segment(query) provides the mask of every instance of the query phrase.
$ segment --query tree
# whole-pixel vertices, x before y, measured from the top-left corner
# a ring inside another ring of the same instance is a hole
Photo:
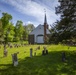
[[[24,26],[23,38],[24,40],[28,40],[28,37],[29,33],[33,31],[35,27],[34,26],[33,24],[29,24]]]
[[[7,31],[8,33],[7,29],[9,25],[10,20],[12,20],[12,16],[10,14],[6,13],[2,13],[3,16],[1,17],[2,27],[2,35],[4,39],[6,36]],[[5,41],[6,41],[6,40],[5,39]]]
[[[0,44],[2,40],[2,23],[0,18]]]
[[[60,40],[59,37],[59,31],[58,33],[59,29],[58,31],[57,27],[59,23],[58,19],[57,22],[56,22],[49,26],[51,26],[50,32],[51,34],[49,39],[49,43],[51,43],[58,44]]]
[[[27,26],[25,24],[24,29],[23,36],[23,40],[26,41],[28,40],[28,35]]]
[[[12,18],[12,16],[10,14],[6,13],[2,13],[1,21],[2,23],[2,35],[1,36],[3,37],[4,41],[4,57],[5,55],[6,49],[6,45],[8,41],[7,39],[8,35],[8,30],[7,29],[9,25],[9,23]]]
[[[76,13],[75,15],[76,11],[76,0],[59,0],[60,4],[60,5],[56,7],[56,14],[61,14],[61,20],[57,27],[58,30],[60,34],[59,33],[60,37],[61,38],[63,39],[61,40],[66,40],[74,38],[76,39],[76,33],[73,32],[76,32]]]
[[[24,39],[22,38],[24,29],[23,24],[23,22],[19,20],[18,20],[15,27],[14,32],[15,30],[15,36],[13,37],[15,37],[14,41],[18,41]]]
[[[12,16],[10,14],[6,13],[2,13],[3,17],[2,15],[1,22],[2,20],[2,26],[3,30],[7,28],[10,20],[12,20]]]
[[[35,27],[34,26],[33,24],[29,24],[26,26],[27,32],[28,34],[33,31]]]
[[[12,22],[10,23],[9,24],[9,25],[7,29],[9,33],[8,36],[7,40],[12,42],[14,38],[14,33],[15,35],[14,28],[15,28]]]

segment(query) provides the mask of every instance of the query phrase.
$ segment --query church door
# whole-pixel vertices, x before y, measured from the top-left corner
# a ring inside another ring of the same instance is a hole
[[[43,36],[37,36],[37,43],[44,43]]]

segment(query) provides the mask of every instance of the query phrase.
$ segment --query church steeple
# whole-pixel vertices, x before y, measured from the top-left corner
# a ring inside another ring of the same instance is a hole
[[[46,23],[47,25],[47,21],[46,14],[45,12],[44,24]]]
[[[45,12],[44,23],[44,43],[46,43],[47,32],[46,32],[48,28],[46,15],[46,10]]]
[[[44,23],[45,24],[47,24],[46,12],[45,10],[45,12]]]

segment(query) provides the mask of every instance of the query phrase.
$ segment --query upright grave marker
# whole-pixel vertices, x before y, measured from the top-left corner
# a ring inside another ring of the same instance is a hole
[[[19,52],[12,54],[12,57],[13,65],[16,66],[18,65],[18,59],[17,55]]]
[[[62,52],[62,60],[64,63],[66,59],[65,55],[65,52]]]
[[[5,49],[4,52],[4,57],[7,57],[8,53],[7,49]]]
[[[36,52],[34,52],[34,56],[36,56]]]
[[[45,49],[42,51],[42,55],[47,55],[48,53],[48,49],[47,51],[46,47],[42,47]]]
[[[32,55],[33,51],[32,47],[31,49],[30,47],[30,57],[34,56]]]

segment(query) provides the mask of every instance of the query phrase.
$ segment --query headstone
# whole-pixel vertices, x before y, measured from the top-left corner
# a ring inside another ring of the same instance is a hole
[[[30,48],[30,57],[32,57],[33,50],[34,49]]]
[[[6,57],[8,53],[8,51],[6,50],[4,50],[4,57]]]
[[[36,56],[36,52],[34,52],[34,56]]]
[[[64,63],[66,59],[65,55],[65,52],[62,52],[62,60]]]
[[[48,51],[45,47],[43,51],[42,50],[42,55],[47,55],[48,53]]]
[[[42,52],[42,55],[45,55],[44,49]]]
[[[48,54],[48,50],[46,50],[46,54]]]
[[[38,46],[38,50],[40,50],[40,46]]]
[[[12,61],[14,66],[17,66],[18,64],[18,60],[17,56],[18,52],[13,54],[12,55]]]

